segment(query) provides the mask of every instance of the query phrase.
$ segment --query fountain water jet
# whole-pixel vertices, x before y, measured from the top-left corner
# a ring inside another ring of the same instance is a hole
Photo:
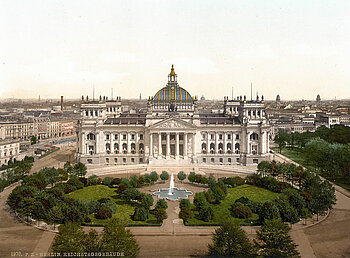
[[[188,191],[185,189],[179,189],[174,186],[174,176],[172,172],[170,180],[170,184],[169,188],[161,189],[157,190],[159,191],[153,193],[153,194],[158,196],[158,198],[161,198],[171,200],[176,200],[181,199],[188,198],[188,196],[193,194],[192,192]]]

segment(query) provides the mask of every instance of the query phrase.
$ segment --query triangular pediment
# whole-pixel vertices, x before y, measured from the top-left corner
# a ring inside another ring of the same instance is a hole
[[[194,124],[184,121],[181,119],[173,117],[169,117],[171,118],[167,118],[154,124],[149,127],[151,129],[192,129],[197,127]]]

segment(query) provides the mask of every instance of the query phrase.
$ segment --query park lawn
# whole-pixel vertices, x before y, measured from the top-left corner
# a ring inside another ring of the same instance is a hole
[[[254,224],[258,219],[258,214],[253,214],[252,218],[244,219],[240,219],[232,217],[229,210],[230,206],[234,203],[235,200],[241,197],[246,197],[254,201],[263,202],[275,199],[278,195],[278,194],[262,188],[250,185],[245,184],[234,188],[228,188],[228,193],[223,201],[219,204],[210,204],[213,210],[214,214],[214,219],[208,222],[203,221],[196,218],[198,211],[194,211],[194,216],[192,219],[188,220],[187,224],[207,225],[216,224],[222,224],[225,220],[230,219],[236,220],[239,224],[251,224],[251,220]]]
[[[127,202],[120,197],[115,191],[115,189],[102,185],[97,185],[93,186],[89,186],[75,191],[67,194],[68,197],[82,201],[89,201],[98,200],[102,198],[108,198],[116,204],[116,212],[113,216],[123,221],[127,224],[157,224],[155,216],[151,212],[148,220],[144,221],[134,221],[130,218],[133,214],[136,207],[140,206],[140,204],[136,202]],[[96,219],[93,214],[88,215],[91,219],[91,224],[104,224],[107,220]]]
[[[306,168],[321,175],[321,176],[347,190],[350,191],[350,185],[349,181],[345,179],[342,175],[337,175],[332,177],[321,173],[311,165],[310,165],[306,162],[303,150],[302,150],[298,148],[290,149],[292,148],[282,148],[282,152],[281,154],[291,159]],[[278,148],[274,148],[275,151],[278,152]]]

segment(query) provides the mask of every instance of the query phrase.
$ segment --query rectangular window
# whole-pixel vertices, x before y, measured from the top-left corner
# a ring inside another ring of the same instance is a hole
[[[214,158],[211,158],[211,162],[214,163]]]
[[[219,140],[222,140],[223,136],[222,134],[219,134]]]
[[[141,163],[143,163],[143,158],[140,158],[139,161]]]
[[[131,140],[135,140],[135,135],[133,134],[131,134]]]
[[[202,161],[204,163],[206,163],[206,158],[203,158]]]
[[[210,136],[212,141],[213,139],[214,141],[214,134],[212,134]]]
[[[109,158],[106,158],[106,163],[109,163]]]
[[[228,158],[228,162],[231,163],[231,158]]]
[[[109,140],[110,139],[110,135],[108,133],[106,136],[106,140]]]
[[[127,136],[126,134],[123,134],[123,140],[126,140]]]
[[[205,140],[206,138],[206,134],[202,134],[202,139]]]
[[[118,159],[116,158],[114,158],[114,162],[117,163],[118,161]]]
[[[135,161],[135,159],[133,158],[131,158],[131,162],[134,163]]]
[[[253,163],[256,164],[258,164],[258,159],[253,159]]]
[[[143,134],[140,134],[140,140],[143,140]]]
[[[231,140],[231,134],[228,134],[227,137],[228,140]]]
[[[236,140],[239,140],[239,134],[236,134]]]
[[[118,134],[115,134],[115,140],[118,140]]]
[[[126,161],[126,158],[123,158],[123,162],[125,165]]]

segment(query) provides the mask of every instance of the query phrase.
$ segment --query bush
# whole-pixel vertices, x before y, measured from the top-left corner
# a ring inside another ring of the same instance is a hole
[[[164,171],[163,170],[160,176],[160,178],[164,181],[168,180],[169,179],[169,175],[168,172]]]
[[[167,218],[167,214],[165,210],[161,208],[156,210],[154,215],[155,215],[156,218],[158,223],[160,223],[165,219]]]
[[[87,184],[88,186],[97,185],[98,183],[98,177],[95,175],[91,175],[93,176],[89,176],[87,180]]]
[[[95,218],[100,219],[107,219],[112,217],[112,212],[110,208],[106,206],[101,206],[98,210],[96,214],[95,213]]]
[[[232,216],[237,218],[244,219],[248,218],[252,216],[252,212],[250,208],[248,206],[244,205],[241,205],[234,207],[231,213]]]
[[[190,207],[190,201],[187,199],[181,199],[180,204],[180,209],[183,209],[185,207]]]
[[[245,179],[238,176],[234,177],[234,178],[236,186],[239,186],[245,184]]]
[[[156,209],[162,208],[166,210],[168,207],[167,202],[163,199],[159,199],[156,204],[155,206],[155,210]]]
[[[148,210],[147,210],[143,207],[137,207],[135,210],[133,216],[132,214],[132,219],[135,221],[144,221],[148,219],[149,218],[149,214]]]
[[[201,208],[199,211],[199,215],[198,215],[200,219],[206,222],[208,222],[214,218],[214,213],[212,209],[208,203],[205,203]]]
[[[106,177],[102,179],[102,184],[108,186],[112,185],[113,180],[114,179],[110,177]]]
[[[72,176],[67,182],[67,184],[72,186],[76,188],[76,189],[80,189],[84,187],[84,183],[81,182],[78,177],[74,176]]]
[[[142,207],[147,208],[145,209],[149,209],[153,204],[153,199],[152,195],[148,194],[145,194],[142,199],[141,203]]]
[[[183,219],[184,223],[185,222],[192,218],[193,216],[192,209],[191,211],[190,207],[186,206],[182,208],[179,214],[179,218],[182,219]]]
[[[96,213],[100,207],[101,205],[98,201],[92,200],[94,201],[85,201],[85,204],[88,209],[89,213],[89,214]]]
[[[258,186],[261,178],[261,176],[257,174],[252,174],[254,175],[247,176],[246,179],[246,183],[250,185]]]
[[[205,194],[202,192],[198,193],[196,193],[194,199],[194,204],[199,211],[203,205],[208,204],[208,203],[206,199]]]

